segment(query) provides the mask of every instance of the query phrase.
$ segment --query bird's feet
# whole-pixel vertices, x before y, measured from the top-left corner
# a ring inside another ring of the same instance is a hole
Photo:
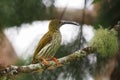
[[[58,66],[59,64],[59,60],[57,58],[53,57],[51,57],[50,60],[53,60]],[[48,67],[49,63],[45,58],[41,58],[42,62],[46,65],[47,65]]]
[[[59,64],[59,60],[57,58],[53,57],[51,57],[51,61],[52,59],[58,66]]]
[[[49,63],[45,58],[41,58],[41,59],[45,65],[49,65]]]

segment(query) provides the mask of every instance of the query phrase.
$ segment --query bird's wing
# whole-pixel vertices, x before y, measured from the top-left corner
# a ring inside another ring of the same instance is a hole
[[[51,33],[50,35],[48,31],[41,39],[39,42],[37,47],[34,53],[34,57],[38,54],[41,49],[47,44],[51,42],[52,38]]]

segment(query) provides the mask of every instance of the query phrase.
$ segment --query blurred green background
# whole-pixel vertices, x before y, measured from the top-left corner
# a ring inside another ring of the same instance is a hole
[[[50,20],[55,18],[75,21],[81,24],[81,26],[85,24],[94,26],[95,29],[98,29],[100,27],[97,25],[101,25],[106,28],[112,27],[117,24],[117,23],[120,19],[120,0],[84,0],[83,4],[84,4],[83,8],[77,8],[79,9],[69,7],[69,3],[68,5],[67,3],[65,7],[56,7],[55,5],[55,1],[57,0],[0,0],[0,52],[0,66],[5,66],[11,64],[21,65],[25,65],[30,64],[32,55],[27,59],[27,63],[22,59],[18,59],[17,55],[12,46],[10,42],[7,38],[3,31],[4,29],[15,26],[19,27],[24,23],[32,23],[33,21],[37,21]],[[107,77],[110,80],[119,80],[120,78],[120,63],[119,61],[120,57],[120,53],[119,55],[120,50],[118,50],[117,54],[112,58],[108,59],[106,63],[106,59],[99,58],[100,62],[98,63],[90,64],[88,57],[90,56],[87,56],[86,58],[79,60],[73,61],[72,63],[56,69],[48,71],[47,70],[42,73],[33,73],[21,74],[17,76],[16,80],[102,80]],[[62,45],[57,52],[56,57],[59,58],[68,55],[84,46],[85,45],[87,41],[85,39],[83,35],[82,40],[80,43],[80,38],[78,34],[78,38],[74,41],[73,42],[68,44],[69,45]],[[89,9],[89,7],[88,3],[92,5],[92,9]],[[118,38],[118,42],[120,45],[120,38]],[[3,49],[7,49],[5,53]],[[8,57],[5,56],[10,56]]]

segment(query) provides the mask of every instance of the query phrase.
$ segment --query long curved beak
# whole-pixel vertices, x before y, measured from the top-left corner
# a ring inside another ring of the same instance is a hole
[[[79,23],[70,21],[61,21],[61,25],[68,24],[72,24],[78,26],[80,26]]]

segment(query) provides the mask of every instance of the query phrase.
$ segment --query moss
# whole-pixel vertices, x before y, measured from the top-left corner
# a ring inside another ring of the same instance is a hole
[[[113,56],[116,52],[118,48],[118,46],[116,34],[113,33],[113,31],[110,31],[106,29],[100,28],[95,32],[95,33],[94,37],[92,39],[89,43],[89,45],[96,49],[96,50],[99,54],[100,56],[104,57],[108,57]]]

